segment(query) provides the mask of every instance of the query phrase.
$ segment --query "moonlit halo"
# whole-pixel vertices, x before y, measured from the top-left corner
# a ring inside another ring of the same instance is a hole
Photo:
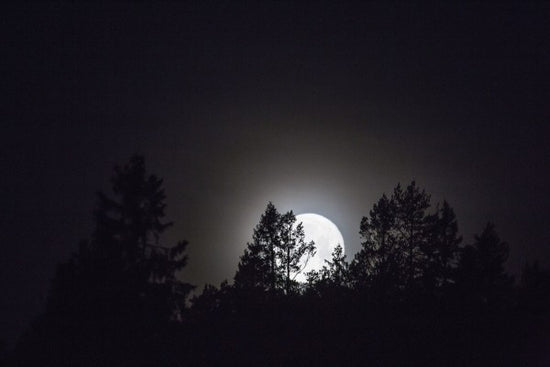
[[[315,242],[316,251],[315,256],[309,258],[305,267],[300,274],[296,276],[295,280],[302,282],[306,282],[306,273],[314,270],[318,271],[326,264],[324,260],[330,260],[333,252],[337,245],[341,246],[344,254],[345,250],[343,237],[338,228],[334,223],[322,215],[310,213],[296,215],[296,225],[302,222],[304,230],[306,243],[311,241]],[[304,266],[305,256],[301,265]]]

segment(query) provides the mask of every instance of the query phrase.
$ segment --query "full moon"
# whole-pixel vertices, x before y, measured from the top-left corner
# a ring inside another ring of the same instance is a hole
[[[333,251],[337,245],[341,246],[344,253],[345,251],[343,236],[336,225],[324,216],[312,213],[305,213],[296,216],[296,224],[302,223],[304,230],[306,243],[311,241],[315,241],[316,252],[314,256],[309,258],[305,267],[295,278],[298,281],[305,282],[306,278],[305,274],[310,271],[322,269],[323,265],[326,265],[325,260],[331,260]],[[305,257],[302,262],[302,266],[304,265]]]

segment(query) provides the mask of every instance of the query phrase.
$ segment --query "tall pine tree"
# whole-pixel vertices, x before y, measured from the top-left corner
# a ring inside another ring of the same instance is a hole
[[[182,317],[186,298],[193,287],[178,278],[178,272],[185,266],[187,259],[185,252],[188,242],[182,241],[172,247],[164,246],[160,240],[161,235],[172,223],[163,221],[165,214],[165,195],[162,186],[162,180],[153,175],[147,175],[143,156],[133,156],[128,164],[122,167],[116,167],[112,179],[113,197],[100,193],[95,215],[96,226],[90,241],[82,241],[76,254],[68,261],[58,266],[49,293],[46,312],[36,320],[33,327],[19,345],[18,349],[25,358],[40,360],[42,365],[117,365],[156,360],[160,357],[152,351],[161,347],[161,337],[168,329],[169,323]]]
[[[452,208],[445,201],[441,207],[437,206],[434,213],[429,213],[430,205],[430,196],[413,181],[404,189],[398,184],[389,199],[385,194],[374,205],[368,216],[361,219],[360,234],[363,240],[361,249],[350,264],[350,275],[356,288],[368,288],[381,297],[405,290],[411,290],[423,287],[431,292],[451,281],[452,270],[456,265],[459,244],[462,240],[458,235],[458,228]]]
[[[240,260],[235,278],[235,286],[239,289],[248,289],[252,288],[276,294],[283,290],[287,294],[292,291],[295,276],[302,271],[300,264],[302,258],[314,255],[315,247],[313,242],[306,243],[303,228],[301,224],[296,225],[296,219],[291,210],[283,215],[279,213],[273,204],[269,202],[265,211],[261,216],[260,221],[254,230],[252,243],[248,243],[244,253]]]

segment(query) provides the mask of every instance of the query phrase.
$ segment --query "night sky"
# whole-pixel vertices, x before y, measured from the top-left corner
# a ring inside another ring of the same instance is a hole
[[[91,235],[96,190],[108,190],[113,165],[125,163],[134,152],[144,154],[148,170],[165,179],[168,218],[176,222],[162,241],[169,246],[179,239],[189,239],[190,262],[183,275],[197,286],[233,278],[238,260],[269,200],[281,211],[316,212],[329,218],[342,230],[349,259],[360,248],[359,222],[383,193],[390,193],[398,182],[406,185],[413,179],[431,195],[433,203],[446,199],[455,210],[466,244],[490,219],[511,249],[509,270],[517,274],[524,261],[537,259],[550,266],[550,133],[550,4],[522,4],[369,5],[260,3],[209,2],[205,4],[33,4],[5,6],[0,10],[1,71],[0,196],[1,211],[0,224],[0,339],[10,343],[42,309],[55,266],[77,249],[78,241]]]

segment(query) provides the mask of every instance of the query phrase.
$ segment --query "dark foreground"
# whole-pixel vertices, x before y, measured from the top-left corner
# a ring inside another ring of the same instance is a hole
[[[550,362],[550,318],[547,313],[535,310],[490,308],[470,310],[463,304],[458,307],[442,304],[436,307],[410,302],[399,305],[373,305],[365,301],[351,300],[342,295],[329,299],[319,299],[311,297],[289,298],[237,311],[220,307],[215,310],[196,310],[180,323],[165,326],[162,330],[152,326],[149,333],[144,325],[124,325],[124,321],[91,320],[83,325],[60,324],[47,326],[36,324],[33,331],[4,362],[9,366],[56,366],[63,365],[86,366],[299,366],[315,365],[414,366],[547,366]]]

